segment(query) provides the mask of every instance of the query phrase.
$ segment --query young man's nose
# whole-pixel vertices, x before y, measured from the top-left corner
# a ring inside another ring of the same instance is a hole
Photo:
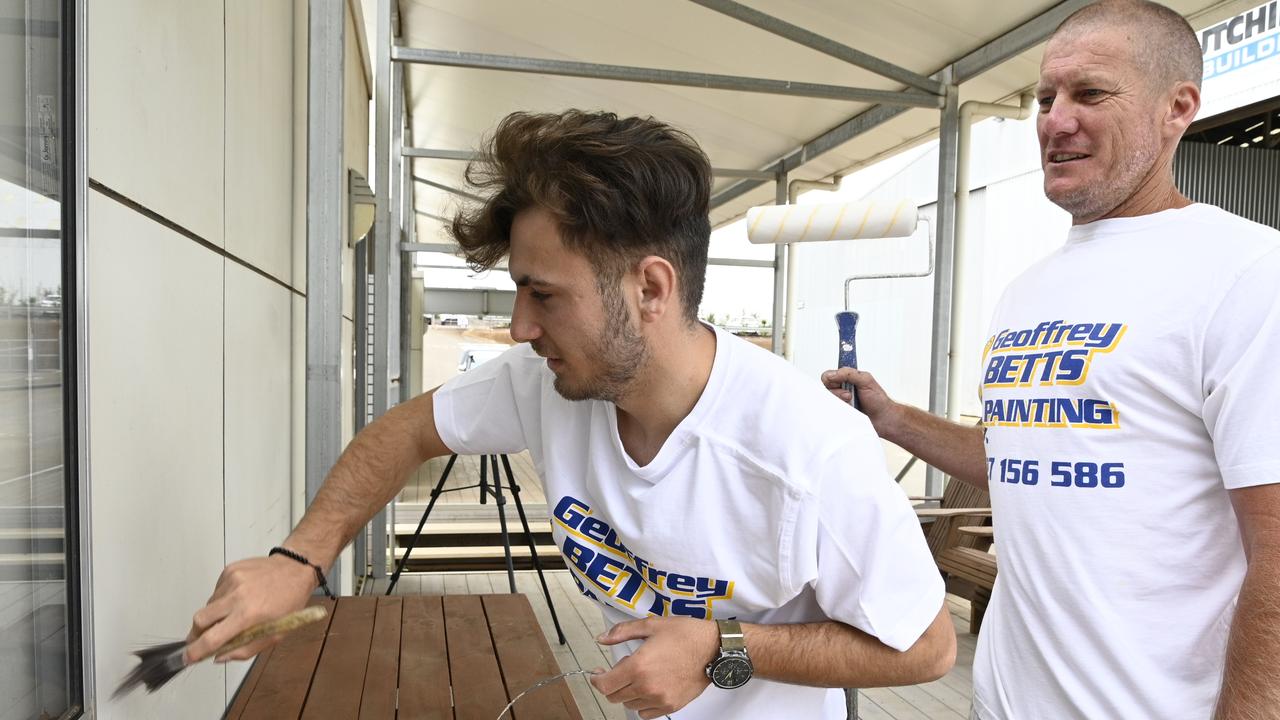
[[[513,311],[510,329],[510,334],[513,340],[518,343],[530,342],[539,338],[542,334],[541,327],[533,320],[530,312],[524,306],[529,300],[522,297],[521,293],[517,292]]]

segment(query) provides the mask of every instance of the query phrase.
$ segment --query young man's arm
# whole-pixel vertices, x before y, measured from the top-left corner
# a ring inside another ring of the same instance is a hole
[[[435,428],[433,390],[395,407],[361,431],[341,454],[301,521],[281,546],[300,554],[322,568],[328,568],[359,529],[402,488],[409,474],[426,460],[450,453]],[[207,605],[195,613],[186,654],[191,663],[208,656],[234,635],[256,623],[273,619],[304,606],[317,583],[313,569],[279,555],[242,560],[228,566],[223,572]],[[226,655],[225,659],[247,659],[273,643],[266,639]]]
[[[1240,526],[1248,567],[1238,598],[1228,646],[1222,688],[1215,717],[1219,720],[1273,720],[1280,717],[1280,684],[1276,680],[1275,659],[1280,656],[1280,483],[1231,490],[1230,495]]]
[[[822,380],[828,390],[845,402],[849,402],[852,393],[843,387],[846,383],[855,386],[858,396],[858,409],[868,416],[879,437],[894,443],[945,473],[983,489],[987,489],[987,462],[983,431],[979,428],[955,423],[922,410],[893,401],[870,373],[850,368],[841,368],[822,373]]]
[[[895,651],[864,632],[839,622],[770,625],[742,624],[744,639],[755,670],[753,677],[817,687],[882,687],[930,682],[946,674],[954,664],[957,641],[945,602],[935,619],[913,646],[904,652]],[[644,640],[640,648],[607,672],[591,677],[591,682],[610,702],[620,703],[646,720],[676,712],[701,694],[710,683],[704,671],[719,649],[719,633],[713,621],[668,617],[656,617],[617,624],[597,640],[608,646],[631,640]]]

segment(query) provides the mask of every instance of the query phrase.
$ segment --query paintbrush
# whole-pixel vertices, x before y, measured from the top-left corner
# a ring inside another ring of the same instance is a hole
[[[113,695],[113,700],[121,697],[140,685],[145,685],[148,692],[156,691],[187,667],[184,657],[186,641],[179,641],[155,645],[135,652],[140,662],[123,680]],[[262,638],[283,634],[326,617],[328,612],[324,605],[312,605],[278,619],[253,626],[240,633],[219,648],[211,657],[215,657],[236,650]]]

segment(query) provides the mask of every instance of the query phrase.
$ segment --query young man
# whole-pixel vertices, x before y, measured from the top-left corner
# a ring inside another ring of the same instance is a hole
[[[1196,35],[1181,17],[1163,6],[1131,0],[1090,5],[1063,22],[1046,47],[1041,67],[1038,126],[1046,195],[1075,219],[1065,245],[1011,283],[997,309],[983,357],[983,429],[965,428],[891,401],[869,375],[846,369],[823,374],[832,391],[851,381],[879,434],[959,478],[991,491],[1000,570],[974,659],[975,718],[1210,718],[1280,718],[1280,685],[1274,672],[1280,641],[1280,426],[1274,406],[1280,387],[1273,359],[1280,351],[1280,233],[1182,197],[1172,181],[1172,155],[1199,106],[1201,57]]]
[[[943,675],[954,660],[954,638],[939,576],[906,499],[888,477],[871,424],[778,358],[696,320],[708,250],[710,163],[689,137],[655,120],[571,111],[556,115],[513,114],[499,125],[484,162],[467,174],[489,197],[483,206],[454,220],[453,233],[472,264],[489,268],[505,255],[518,289],[510,334],[521,346],[394,410],[364,430],[346,450],[285,547],[325,567],[363,524],[400,489],[408,473],[431,456],[530,451],[545,485],[556,540],[582,592],[600,603],[611,628],[600,641],[613,647],[616,665],[591,681],[599,691],[640,718],[717,719],[844,718],[842,693],[824,688],[881,686],[925,681]],[[310,568],[279,556],[238,562],[226,570],[208,606],[195,614],[190,657],[195,660],[250,623],[301,607],[316,584]],[[855,432],[835,438],[827,428],[853,423]]]

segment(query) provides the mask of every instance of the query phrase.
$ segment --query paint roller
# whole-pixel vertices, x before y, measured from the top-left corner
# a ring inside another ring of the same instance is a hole
[[[752,207],[747,214],[747,232],[749,241],[755,244],[775,244],[900,237],[914,235],[919,219],[918,209],[913,202],[904,199],[896,202],[864,201],[851,203],[795,204]],[[857,368],[856,337],[858,314],[849,309],[849,284],[851,280],[872,277],[916,277],[923,273],[903,273],[890,275],[866,275],[851,277],[845,284],[844,311],[835,314],[839,337],[838,367]],[[790,333],[794,312],[794,272],[788,271],[789,281],[786,288],[787,300],[787,314],[784,332]],[[846,389],[851,390],[853,406],[857,407],[856,391],[846,383]],[[925,274],[932,271],[932,251],[930,251],[930,269]]]

